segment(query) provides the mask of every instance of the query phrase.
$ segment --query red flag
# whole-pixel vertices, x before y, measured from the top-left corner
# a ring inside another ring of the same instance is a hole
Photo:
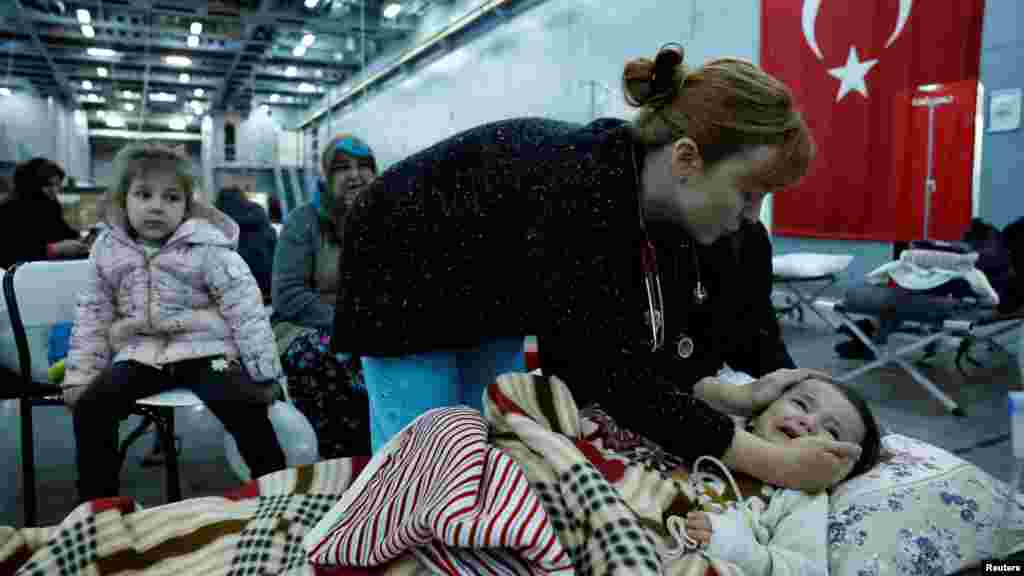
[[[762,0],[761,66],[791,87],[814,135],[819,151],[807,177],[797,186],[778,194],[773,201],[773,230],[774,234],[842,239],[894,241],[922,237],[924,176],[916,186],[906,171],[908,154],[914,166],[927,152],[923,144],[916,150],[917,135],[901,131],[920,129],[917,113],[897,116],[901,103],[922,85],[966,82],[976,87],[980,63],[981,33],[984,0],[960,0],[940,3],[906,0]],[[959,238],[971,216],[970,186],[963,190],[945,190],[941,209],[934,209],[929,238]],[[966,163],[970,175],[974,139],[972,121],[962,134],[942,129],[943,140],[935,142],[937,155]]]

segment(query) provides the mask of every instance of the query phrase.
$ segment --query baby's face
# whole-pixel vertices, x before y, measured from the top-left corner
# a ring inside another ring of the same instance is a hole
[[[865,424],[854,407],[842,392],[825,380],[808,379],[792,387],[768,407],[754,422],[754,434],[771,442],[784,443],[803,436],[822,436],[828,439],[861,444],[866,434]]]

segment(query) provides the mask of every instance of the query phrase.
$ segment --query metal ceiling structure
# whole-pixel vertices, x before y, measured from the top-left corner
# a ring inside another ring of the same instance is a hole
[[[0,0],[0,90],[28,91],[39,97],[53,97],[88,112],[90,123],[107,118],[111,127],[122,121],[133,129],[165,131],[173,120],[180,131],[199,132],[201,115],[213,111],[236,111],[244,114],[262,103],[308,109],[331,88],[360,73],[377,56],[407,45],[424,13],[433,5],[447,0],[95,0]]]

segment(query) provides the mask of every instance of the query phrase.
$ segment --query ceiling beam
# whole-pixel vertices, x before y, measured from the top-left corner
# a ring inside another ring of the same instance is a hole
[[[46,61],[57,83],[59,96],[67,105],[74,106],[75,102],[73,98],[66,78],[50,56],[46,46],[40,39],[34,24],[23,5],[22,0],[14,0],[17,17],[20,22],[22,27],[30,32],[32,41],[34,46],[42,55]]]

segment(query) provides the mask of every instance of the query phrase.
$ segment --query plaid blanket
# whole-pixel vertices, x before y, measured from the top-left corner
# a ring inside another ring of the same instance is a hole
[[[106,574],[184,575],[201,574],[205,576],[253,574],[279,574],[291,576],[333,576],[375,574],[384,572],[355,569],[323,569],[309,564],[301,542],[304,535],[328,512],[366,464],[366,458],[332,460],[276,472],[258,479],[223,497],[200,497],[143,510],[128,497],[92,501],[75,508],[58,526],[18,529],[0,526],[0,575],[33,576],[55,574],[66,576]],[[387,567],[401,573],[411,573],[409,558],[402,558]]]
[[[692,478],[684,463],[645,439],[618,428],[599,408],[580,414],[569,391],[560,380],[525,374],[506,374],[489,387],[485,398],[485,411],[493,431],[491,441],[518,461],[542,502],[578,574],[594,575],[617,574],[641,575],[645,574],[729,576],[743,574],[737,566],[681,548],[680,535],[673,535],[665,525],[669,516],[683,516],[692,509],[729,505],[736,500],[734,492],[722,481]],[[754,493],[755,480],[737,481],[741,494]]]

